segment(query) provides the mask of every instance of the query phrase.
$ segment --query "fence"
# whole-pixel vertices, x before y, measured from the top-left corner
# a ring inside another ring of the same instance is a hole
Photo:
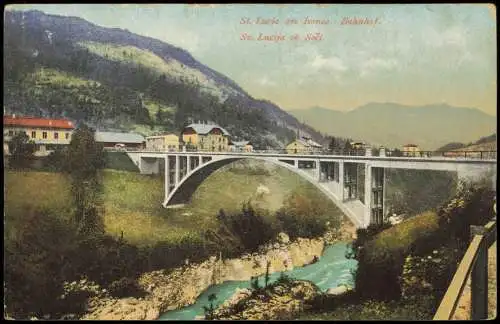
[[[471,279],[471,319],[476,320],[487,319],[488,313],[488,249],[496,240],[496,219],[483,226],[471,226],[471,232],[472,240],[463,258],[462,259],[433,319],[436,320],[450,320],[454,314],[460,298],[466,285],[469,274]]]

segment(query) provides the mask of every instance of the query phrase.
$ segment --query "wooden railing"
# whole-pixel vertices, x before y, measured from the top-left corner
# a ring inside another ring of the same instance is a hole
[[[436,320],[451,320],[467,282],[469,275],[471,279],[471,320],[480,320],[487,319],[488,315],[488,249],[496,240],[496,219],[483,226],[471,226],[471,232],[472,240],[464,256],[461,261],[444,297],[433,319]]]

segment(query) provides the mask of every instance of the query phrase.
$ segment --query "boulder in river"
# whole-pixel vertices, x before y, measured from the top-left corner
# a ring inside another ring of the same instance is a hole
[[[341,295],[347,292],[350,289],[346,286],[342,285],[335,288],[329,288],[326,292],[326,294],[331,295],[335,295],[333,296],[340,295]]]

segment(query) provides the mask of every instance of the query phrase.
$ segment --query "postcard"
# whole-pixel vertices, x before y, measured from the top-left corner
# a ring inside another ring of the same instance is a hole
[[[496,186],[497,144],[496,6],[490,4],[15,4],[4,7],[4,106],[3,129],[4,196],[4,319],[58,320],[412,320],[488,319],[496,317]]]

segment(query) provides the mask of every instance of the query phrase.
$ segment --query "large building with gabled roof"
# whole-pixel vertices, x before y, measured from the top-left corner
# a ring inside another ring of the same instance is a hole
[[[289,154],[312,153],[317,152],[321,152],[323,149],[322,145],[314,141],[309,137],[303,136],[302,136],[289,143],[286,147],[286,152]]]
[[[193,123],[188,125],[182,130],[181,135],[182,145],[188,150],[210,151],[214,152],[221,151],[229,151],[229,138],[230,136],[229,132],[220,126],[214,123],[202,122],[198,123]]]

